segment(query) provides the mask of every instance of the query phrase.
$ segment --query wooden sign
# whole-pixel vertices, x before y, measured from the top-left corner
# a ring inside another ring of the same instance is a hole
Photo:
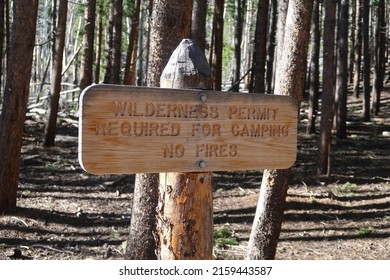
[[[79,160],[82,167],[88,172],[95,174],[124,174],[158,172],[197,172],[269,169],[284,169],[293,165],[296,159],[298,109],[295,101],[288,96],[207,91],[107,85],[93,85],[84,90],[80,98],[79,149]]]

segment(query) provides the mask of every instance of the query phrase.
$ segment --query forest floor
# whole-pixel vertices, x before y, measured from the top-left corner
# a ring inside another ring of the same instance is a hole
[[[384,131],[390,132],[390,90],[382,94],[382,113],[367,123],[360,120],[362,101],[357,99],[348,103],[348,140],[333,140],[332,152],[333,170],[330,177],[316,175],[316,161],[318,146],[318,135],[304,135],[306,109],[302,109],[301,124],[298,145],[298,159],[293,168],[282,230],[275,259],[344,259],[390,259],[390,137],[385,136]],[[61,120],[55,148],[42,149],[43,122],[37,113],[30,113],[26,123],[20,173],[20,181],[17,199],[18,211],[13,215],[0,215],[0,259],[123,259],[123,255],[130,221],[133,192],[134,176],[95,176],[82,171],[77,158],[77,119],[68,115]],[[248,241],[256,208],[261,181],[261,171],[242,172],[216,172],[214,176],[214,213],[215,243],[214,254],[216,259],[243,259]]]

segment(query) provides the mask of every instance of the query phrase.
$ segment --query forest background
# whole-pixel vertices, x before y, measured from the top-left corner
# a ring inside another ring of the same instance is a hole
[[[13,214],[17,209],[16,205],[22,142],[10,146],[9,136],[19,130],[5,125],[9,112],[21,120],[33,118],[43,130],[37,144],[46,148],[54,146],[58,125],[58,116],[63,117],[69,125],[77,122],[78,96],[83,89],[93,83],[128,84],[143,86],[158,86],[155,76],[159,77],[164,65],[150,70],[150,38],[154,35],[150,28],[153,15],[154,1],[47,1],[33,1],[36,8],[25,7],[18,1],[1,0],[0,10],[3,14],[0,23],[0,82],[2,110],[1,146],[2,150],[0,212]],[[347,0],[313,1],[311,25],[305,28],[311,33],[307,63],[306,85],[302,100],[303,115],[301,125],[301,132],[318,141],[318,146],[316,163],[310,167],[315,174],[331,177],[333,168],[332,149],[336,149],[334,136],[340,140],[352,135],[347,128],[349,123],[357,120],[378,132],[376,140],[384,143],[384,153],[378,160],[386,158],[388,139],[388,108],[386,86],[389,79],[389,1]],[[282,20],[289,1],[216,0],[212,1],[193,1],[191,31],[187,35],[199,44],[210,62],[213,75],[213,90],[273,93],[274,85],[282,39],[280,30],[285,24]],[[388,175],[380,171],[374,177],[383,180],[378,184],[388,191]],[[19,103],[8,98],[10,86],[14,94],[19,94],[16,85],[20,85]],[[18,23],[21,27],[12,41],[12,30]],[[16,45],[26,46],[18,53],[13,53]],[[358,102],[360,107],[347,107],[348,102]],[[179,42],[165,42],[172,46],[170,53]],[[179,6],[187,7],[188,3],[180,2]],[[382,163],[385,171],[389,163]],[[383,220],[389,213],[384,211]]]

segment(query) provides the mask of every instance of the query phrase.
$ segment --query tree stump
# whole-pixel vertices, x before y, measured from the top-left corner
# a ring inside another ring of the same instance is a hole
[[[157,224],[158,252],[159,258],[166,260],[171,259],[181,260],[186,259],[212,259],[213,243],[213,213],[212,172],[198,172],[196,173],[160,173],[159,200],[157,214]],[[212,81],[211,76],[211,70],[201,49],[189,39],[184,39],[173,53],[160,78],[160,87],[168,88],[183,89],[189,88],[210,89]]]

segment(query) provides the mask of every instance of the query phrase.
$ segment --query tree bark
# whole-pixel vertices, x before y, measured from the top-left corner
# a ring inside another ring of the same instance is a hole
[[[80,69],[81,76],[80,79],[80,90],[82,90],[88,86],[92,84],[93,78],[93,65],[94,43],[95,24],[96,6],[96,0],[87,0],[85,4],[84,19],[83,44],[83,49],[82,47],[83,52]]]
[[[158,184],[158,174],[137,174],[135,182],[134,194],[130,228],[127,243],[125,258],[131,260],[150,260],[157,259],[156,252],[156,244],[154,235],[156,230],[156,221],[155,214],[158,198],[158,193],[156,187]]]
[[[195,173],[160,173],[160,196],[157,214],[157,235],[159,238],[159,254],[161,259],[181,260],[188,259],[212,259],[213,245],[213,214],[212,173],[199,172]],[[211,74],[211,70],[201,49],[190,40],[184,39],[173,53],[161,76],[160,83],[160,87],[182,89],[189,88],[210,89],[212,83]]]
[[[224,6],[225,0],[215,0],[215,7],[213,23],[213,38],[214,43],[213,44],[212,67],[212,73],[214,79],[213,86],[213,90],[220,91],[222,87],[222,63],[223,41],[223,18]]]
[[[57,118],[61,88],[62,68],[63,57],[63,53],[65,41],[65,37],[67,17],[67,12],[68,0],[60,0],[59,4],[58,15],[58,25],[56,29],[55,44],[55,49],[53,65],[52,74],[50,104],[47,114],[47,122],[45,128],[45,138],[43,144],[44,147],[50,147],[55,145],[55,139],[57,127]]]
[[[102,51],[103,31],[103,22],[102,18],[103,14],[103,5],[101,2],[99,6],[98,17],[98,23],[97,36],[96,51],[95,58],[96,64],[95,68],[94,81],[97,85],[100,81],[100,73],[101,55]]]
[[[123,0],[114,0],[111,2],[110,13],[109,40],[108,46],[107,61],[107,67],[104,80],[105,83],[115,84],[119,84],[120,82],[121,52],[122,25],[123,7]]]
[[[355,98],[359,98],[360,92],[361,69],[362,35],[362,1],[364,0],[356,0],[356,6],[355,11],[356,9],[355,24],[355,43],[354,47],[355,55],[354,71],[353,90],[353,95]]]
[[[0,0],[0,92],[2,92],[2,86],[3,66],[3,56],[4,52],[3,51],[5,35],[5,0]],[[1,99],[1,94],[0,97]]]
[[[201,50],[205,51],[206,43],[206,27],[207,5],[207,0],[194,0],[193,3],[192,17],[191,26],[191,39],[195,41]]]
[[[154,2],[151,19],[151,26],[149,58],[148,68],[147,83],[150,86],[159,86],[159,82],[162,71],[169,59],[172,52],[179,44],[183,38],[189,38],[190,34],[190,30],[192,9],[192,0],[187,0],[181,1],[175,0],[173,1],[165,0]]]
[[[275,52],[276,38],[277,16],[277,1],[271,1],[270,4],[271,5],[269,15],[270,19],[269,20],[270,25],[267,45],[267,55],[266,72],[265,87],[265,91],[268,95],[273,93],[273,78],[274,68]]]
[[[132,22],[127,53],[125,69],[123,84],[134,85],[136,81],[136,76],[135,69],[137,53],[137,44],[139,29],[138,31],[140,15],[141,0],[135,0],[135,9]]]
[[[234,58],[233,77],[231,91],[238,92],[239,90],[240,83],[241,55],[241,48],[243,28],[242,5],[242,1],[240,0],[235,0],[234,20],[235,24],[234,43]]]
[[[280,57],[278,74],[275,85],[275,93],[285,95],[291,96],[296,99],[298,103],[302,100],[302,95],[304,87],[306,72],[306,64],[311,15],[313,2],[302,0],[290,0],[284,33],[283,48],[284,52]],[[288,181],[291,169],[283,170],[265,170],[263,176],[259,199],[253,226],[249,241],[246,259],[274,259],[282,222],[285,202],[288,186]]]
[[[21,154],[22,138],[29,93],[29,85],[31,74],[36,27],[38,4],[38,0],[29,1],[17,0],[13,0],[13,18],[18,20],[13,21],[9,52],[7,62],[7,73],[5,87],[4,98],[0,120],[0,213],[12,213],[16,211],[16,200]]]
[[[153,2],[150,30],[150,47],[148,61],[147,81],[147,86],[152,87],[159,87],[161,74],[164,67],[168,61],[171,53],[175,49],[182,39],[188,37],[190,33],[190,25],[192,1],[188,0],[183,1],[179,0],[163,0]],[[156,210],[158,203],[158,196],[159,174],[137,174],[134,192],[135,196],[140,198],[151,197],[146,201],[139,199],[135,199],[133,203],[134,214],[132,214],[127,250],[125,256],[128,259],[157,259],[156,251],[155,233],[156,221]],[[138,248],[143,248],[144,251],[132,252]],[[135,236],[138,238],[131,238]]]
[[[334,52],[335,36],[336,0],[325,0],[325,16],[323,40],[324,41],[323,54],[323,86],[321,114],[319,147],[318,166],[318,174],[325,174],[329,175],[331,171],[330,164],[331,136],[333,124],[334,106],[335,66],[335,56]]]
[[[371,80],[370,82],[371,76],[371,61],[370,54],[371,56],[370,45],[370,0],[363,0],[363,114],[362,112],[363,121],[370,121],[370,96],[371,90],[370,86]]]
[[[274,70],[275,72],[273,78],[273,83],[275,83],[275,78],[280,74],[276,73],[279,71],[280,67],[278,64],[281,60],[284,51],[283,48],[284,37],[284,33],[286,22],[286,18],[289,2],[289,0],[278,0],[278,15],[276,39],[276,53],[274,61]],[[279,94],[277,93],[274,91],[275,94]]]
[[[349,0],[341,0],[339,7],[338,25],[337,30],[338,34],[337,55],[337,68],[336,93],[336,123],[337,137],[340,139],[345,139],[347,136],[347,129],[346,125],[347,109],[348,81],[348,44],[349,4]]]
[[[375,31],[375,42],[373,60],[374,68],[372,94],[371,111],[376,117],[379,113],[380,107],[380,99],[381,93],[383,86],[384,75],[385,63],[385,49],[386,45],[385,43],[386,39],[385,32],[386,28],[385,13],[385,0],[380,0],[378,3],[378,7],[376,12],[377,20]]]
[[[259,93],[265,93],[265,76],[266,56],[267,42],[268,20],[268,16],[269,0],[260,0],[258,3],[257,17],[256,22],[255,39],[254,56],[253,60],[254,66],[254,86],[253,91]]]
[[[309,92],[309,104],[308,117],[307,134],[311,134],[315,133],[315,128],[316,120],[318,112],[319,86],[319,65],[320,43],[320,9],[319,0],[315,0],[313,6],[312,22],[311,33],[311,38],[310,61],[310,69]]]

